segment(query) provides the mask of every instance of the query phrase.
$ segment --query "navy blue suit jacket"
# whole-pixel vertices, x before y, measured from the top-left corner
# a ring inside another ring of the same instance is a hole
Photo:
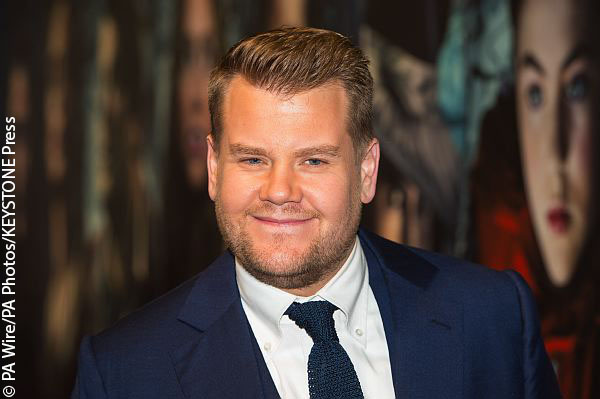
[[[370,284],[380,310],[388,343],[394,387],[397,398],[560,398],[555,376],[543,346],[534,302],[526,284],[516,272],[499,272],[436,254],[396,244],[361,230],[359,235],[368,263]],[[233,256],[227,252],[198,276],[125,318],[109,329],[96,336],[84,338],[81,346],[77,379],[72,398],[90,399],[111,398],[220,398],[269,398],[278,396],[242,307],[236,282]]]

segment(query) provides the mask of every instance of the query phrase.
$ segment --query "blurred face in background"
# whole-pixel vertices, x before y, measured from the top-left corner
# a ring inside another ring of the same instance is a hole
[[[593,107],[597,89],[597,72],[592,68],[584,38],[578,25],[581,1],[547,0],[526,0],[522,6],[517,29],[517,107],[521,149],[527,194],[535,232],[549,279],[555,286],[563,286],[569,283],[578,261],[589,227],[588,221],[591,213],[592,153],[593,113],[599,111]]]
[[[215,19],[212,0],[185,0],[182,5],[182,24],[181,67],[178,79],[178,99],[180,127],[180,141],[185,161],[185,167],[189,185],[199,190],[206,186],[206,156],[207,150],[206,137],[210,129],[210,118],[208,108],[208,82],[209,76],[217,50]]]

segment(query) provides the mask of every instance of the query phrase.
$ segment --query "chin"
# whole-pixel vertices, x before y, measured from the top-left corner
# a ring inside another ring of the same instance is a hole
[[[187,163],[186,167],[188,182],[192,187],[198,188],[202,188],[206,184],[207,178],[207,173],[205,165],[199,164],[197,161],[193,160]]]
[[[570,263],[566,262],[563,263],[561,259],[556,262],[553,262],[553,264],[547,264],[546,269],[547,274],[549,279],[553,285],[560,288],[568,285],[572,278],[573,271],[573,267]]]
[[[284,251],[291,251],[295,252],[307,250],[311,244],[317,241],[310,232],[287,231],[283,230],[278,232],[271,232],[258,230],[253,234],[249,232],[252,236],[257,238],[252,242],[252,246],[257,249],[263,251],[275,251],[279,250]]]
[[[274,276],[285,276],[296,273],[298,270],[298,266],[294,263],[294,259],[289,257],[281,258],[277,259],[272,257],[267,259],[259,259],[262,271],[266,273],[270,274]]]
[[[302,267],[303,260],[306,259],[306,254],[301,251],[297,251],[293,249],[285,248],[270,249],[268,248],[255,248],[252,254],[246,254],[247,259],[241,258],[243,264],[273,277],[282,277],[296,274]]]
[[[546,272],[550,281],[557,287],[563,287],[569,284],[575,269],[576,258],[575,254],[578,252],[573,248],[563,246],[556,242],[552,242],[552,250],[546,251],[543,257]]]
[[[255,253],[261,254],[260,258],[267,263],[273,263],[280,264],[291,263],[294,261],[304,257],[309,250],[310,245],[297,245],[299,244],[290,242],[291,238],[287,238],[283,241],[279,240],[275,240],[269,244],[270,243],[264,243],[261,245],[252,245],[255,249]]]

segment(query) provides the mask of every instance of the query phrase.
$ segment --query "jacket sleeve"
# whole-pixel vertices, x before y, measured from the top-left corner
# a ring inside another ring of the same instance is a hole
[[[107,399],[108,397],[100,374],[96,365],[96,360],[91,341],[91,337],[87,336],[83,340],[80,349],[77,375],[75,385],[71,395],[71,399]]]
[[[523,349],[524,397],[527,399],[548,398],[562,398],[558,385],[555,373],[552,366],[545,349],[541,335],[539,318],[537,312],[537,307],[532,294],[527,284],[517,272],[510,270],[506,272],[514,282],[518,295],[521,307]]]

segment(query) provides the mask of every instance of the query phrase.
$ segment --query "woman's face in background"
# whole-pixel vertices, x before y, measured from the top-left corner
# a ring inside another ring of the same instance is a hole
[[[208,86],[209,76],[217,49],[215,19],[212,0],[187,0],[182,3],[182,26],[181,65],[178,78],[178,99],[180,126],[180,140],[186,168],[187,179],[190,186],[197,189],[205,189],[207,172],[206,167],[206,160],[207,148],[206,137],[210,130],[210,117],[208,107]]]
[[[555,286],[564,286],[571,280],[588,231],[591,205],[593,113],[598,111],[593,106],[597,88],[596,81],[597,73],[592,67],[578,23],[582,24],[577,9],[581,1],[561,0],[526,0],[522,6],[517,29],[517,57],[516,64],[517,106],[521,151],[527,195],[535,232],[549,278]]]

